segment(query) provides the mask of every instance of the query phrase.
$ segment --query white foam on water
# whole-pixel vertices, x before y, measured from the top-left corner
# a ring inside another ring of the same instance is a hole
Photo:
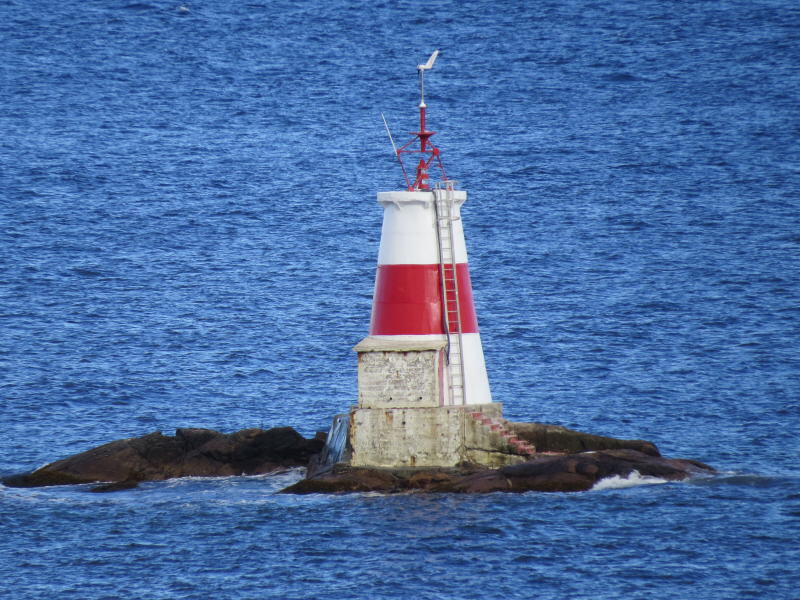
[[[661,478],[649,476],[642,476],[638,471],[634,470],[626,477],[614,476],[602,479],[595,484],[590,490],[595,491],[613,489],[620,489],[644,485],[664,484],[668,481]]]

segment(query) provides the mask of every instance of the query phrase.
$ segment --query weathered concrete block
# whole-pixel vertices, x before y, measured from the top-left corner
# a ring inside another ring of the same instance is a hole
[[[443,340],[404,341],[367,337],[354,348],[358,354],[358,375],[359,407],[367,408],[437,407],[443,404],[444,382],[443,370],[444,350],[447,343]]]
[[[502,414],[502,405],[497,403],[463,407],[375,408],[355,408],[351,411],[350,436],[349,441],[352,452],[350,464],[354,466],[393,468],[416,467],[451,467],[467,462],[488,466],[501,466],[521,462],[524,458],[515,454],[501,439],[470,416],[470,412],[477,410],[488,416],[499,418]]]
[[[461,443],[463,439],[462,427],[463,411],[458,408],[446,407],[424,407],[420,408],[356,408],[351,413],[350,439],[352,450],[351,465],[358,466],[393,467],[450,466],[459,463]]]

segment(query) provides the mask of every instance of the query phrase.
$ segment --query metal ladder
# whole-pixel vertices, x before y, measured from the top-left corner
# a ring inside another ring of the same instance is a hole
[[[453,238],[453,221],[460,217],[454,217],[455,208],[454,187],[455,181],[447,180],[437,183],[434,190],[437,238],[439,249],[439,265],[443,307],[443,317],[445,332],[447,336],[448,381],[449,401],[451,405],[466,405],[465,383],[464,379],[462,326],[455,252]]]

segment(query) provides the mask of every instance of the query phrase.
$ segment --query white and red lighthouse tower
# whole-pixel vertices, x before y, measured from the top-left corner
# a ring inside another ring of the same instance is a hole
[[[419,129],[408,143],[399,148],[391,141],[405,178],[406,190],[378,193],[378,201],[384,213],[369,335],[354,348],[358,353],[359,404],[350,412],[349,435],[350,463],[356,466],[395,467],[450,467],[466,461],[494,465],[510,462],[508,456],[520,457],[507,440],[493,436],[487,424],[502,417],[502,406],[492,401],[473,299],[461,214],[467,193],[454,188],[456,183],[446,177],[438,148],[431,142],[432,131],[427,130],[423,75],[432,68],[439,51],[435,51],[425,65],[418,65],[420,84]],[[409,154],[418,159],[411,180],[402,160]],[[431,184],[431,170],[439,172],[440,180]]]
[[[433,65],[438,55],[437,49],[425,65],[418,65],[420,84],[419,129],[409,142],[395,151],[408,188],[404,191],[378,193],[378,202],[385,208],[369,336],[386,340],[424,342],[446,341],[445,361],[442,367],[440,405],[482,404],[492,402],[473,300],[465,241],[460,212],[467,192],[454,190],[455,182],[447,178],[438,148],[429,140],[436,133],[427,130],[424,91],[424,75]],[[419,156],[413,181],[409,178],[401,157],[406,154]],[[442,178],[432,189],[429,180],[432,165],[439,169]]]

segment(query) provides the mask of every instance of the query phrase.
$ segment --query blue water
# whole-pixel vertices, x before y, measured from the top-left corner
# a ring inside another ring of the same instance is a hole
[[[724,472],[717,478],[560,495],[286,497],[273,493],[302,475],[147,483],[137,490],[101,495],[80,488],[0,489],[0,597],[16,599],[185,598],[800,599],[800,159],[800,8],[793,0],[458,2],[237,2],[0,0],[0,474],[22,471],[114,439],[191,425],[222,430],[290,425],[309,436],[355,402],[355,345],[367,332],[381,216],[374,194],[403,184],[379,115],[382,110],[400,140],[415,127],[416,67],[437,46],[445,51],[425,81],[430,120],[448,172],[470,193],[464,214],[474,290],[493,393],[511,419],[549,422],[607,435],[650,439],[667,455],[705,460]]]

